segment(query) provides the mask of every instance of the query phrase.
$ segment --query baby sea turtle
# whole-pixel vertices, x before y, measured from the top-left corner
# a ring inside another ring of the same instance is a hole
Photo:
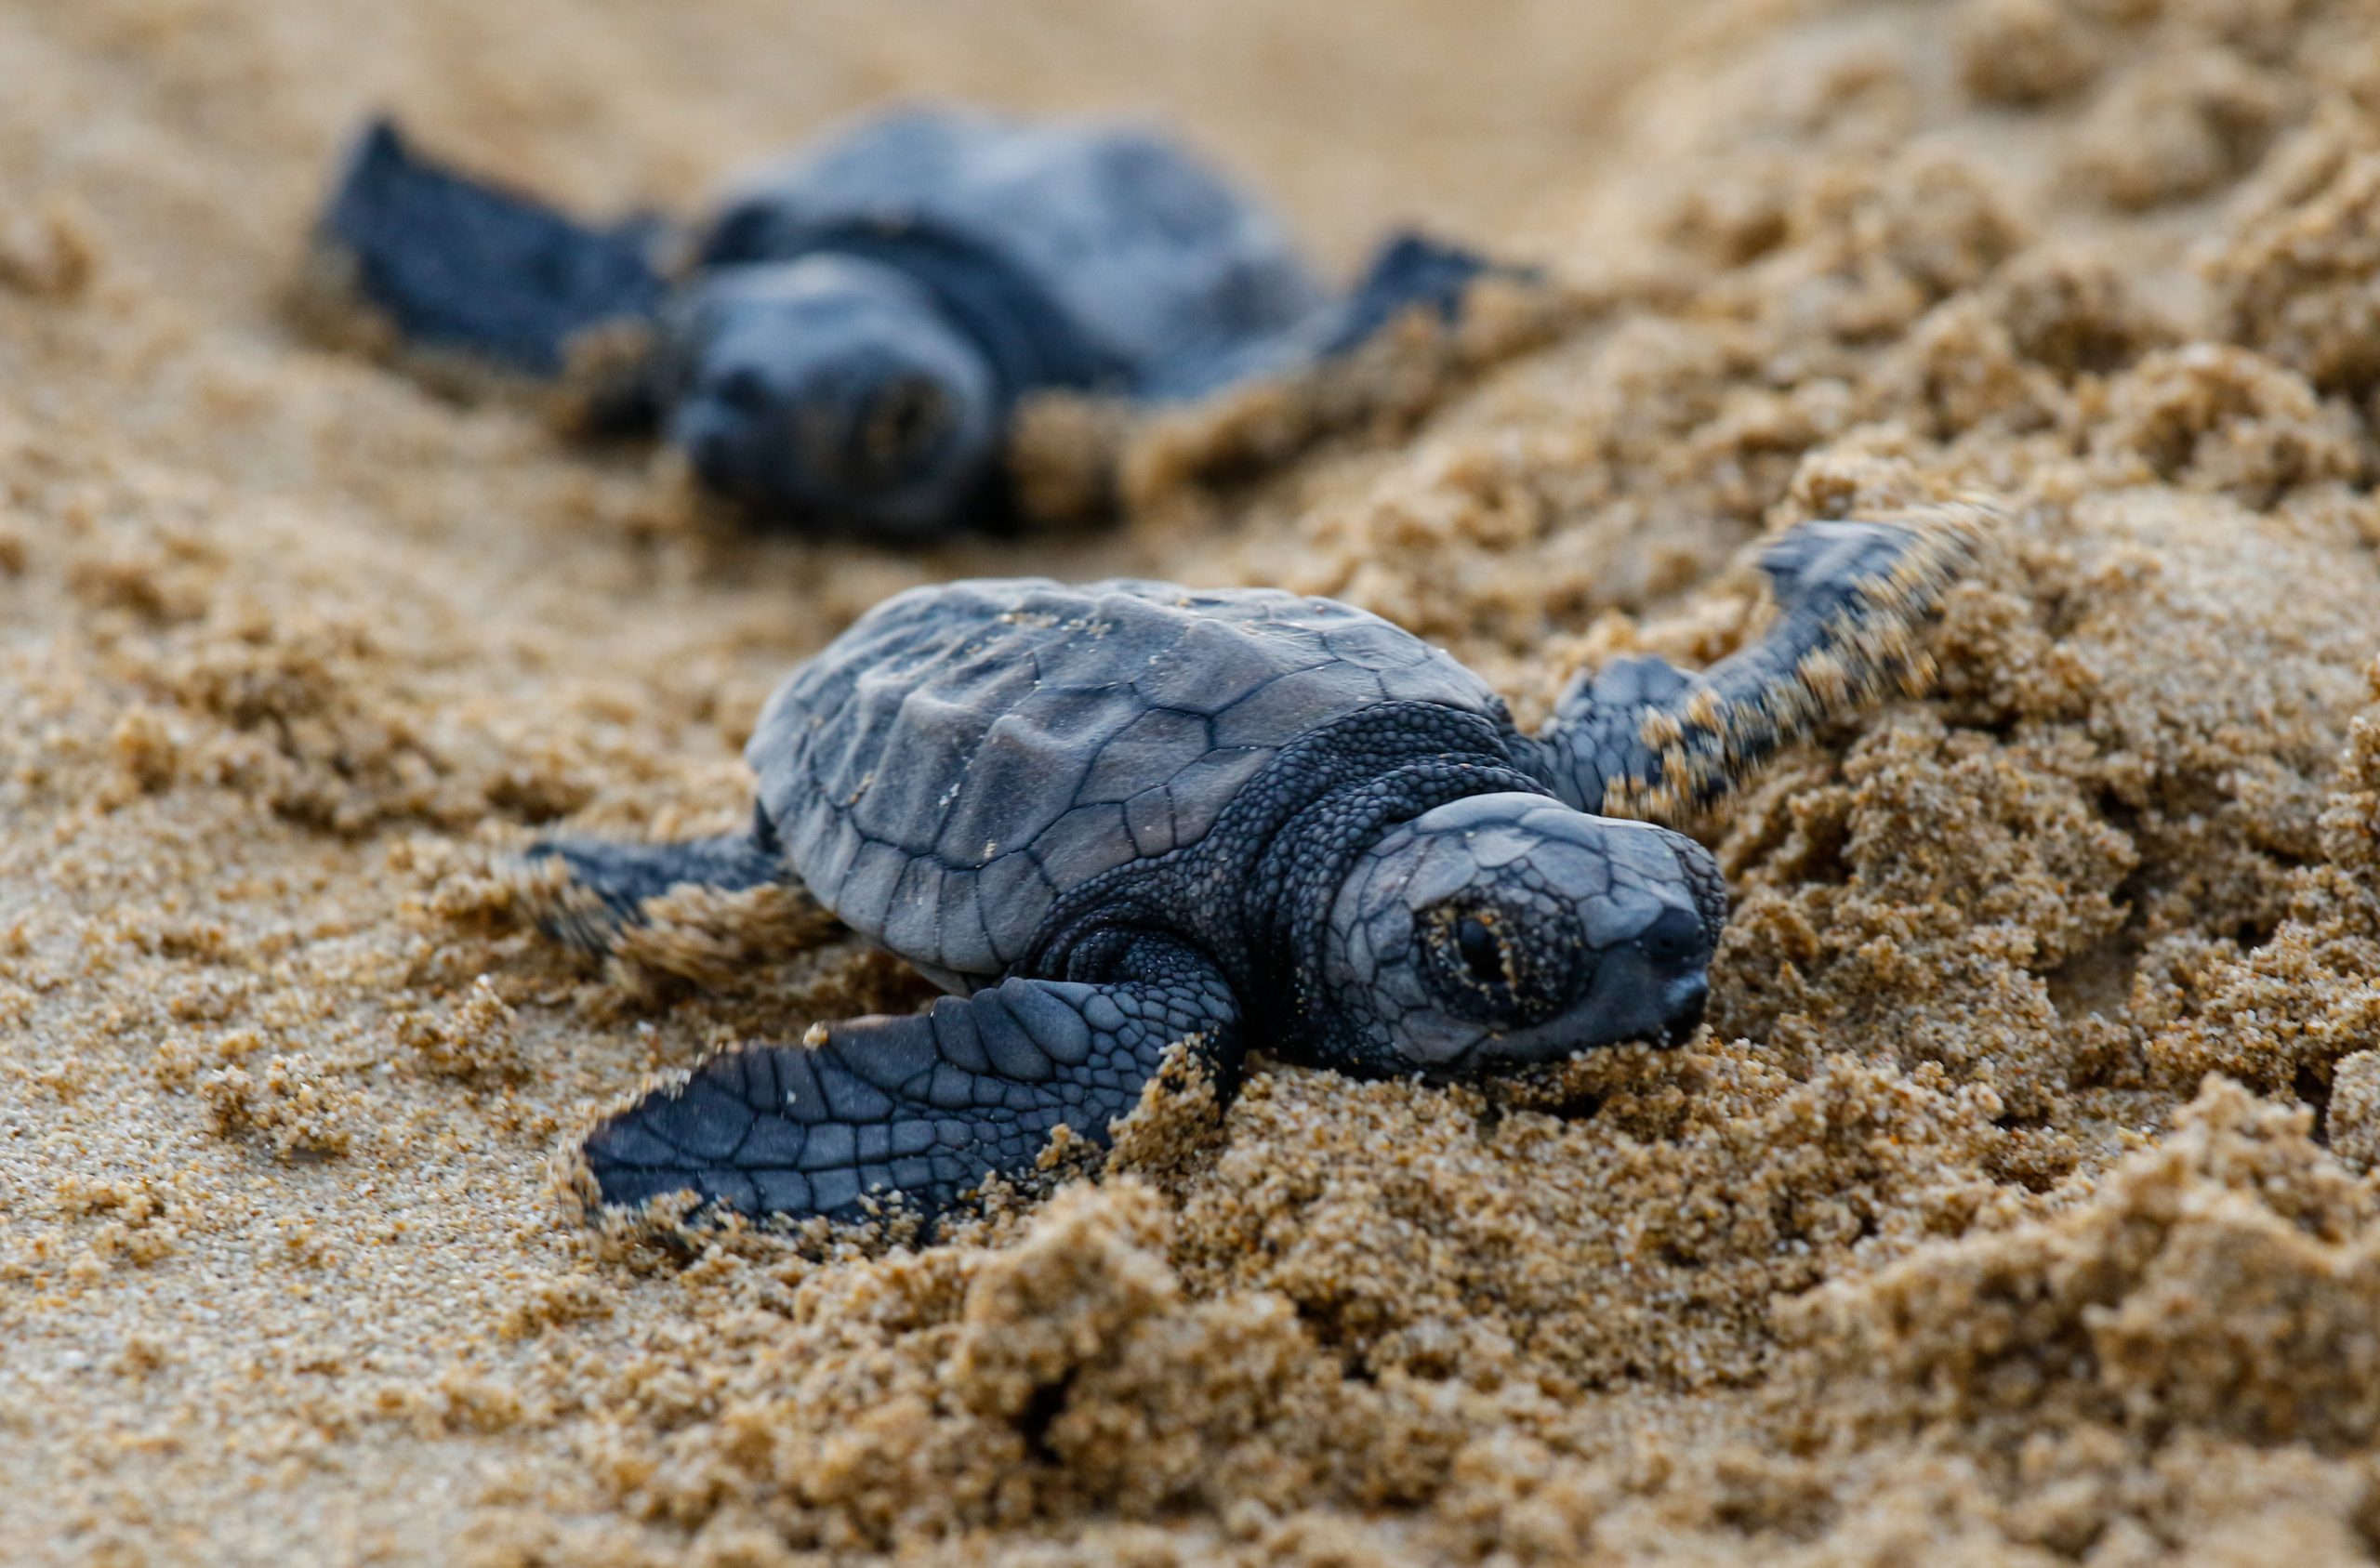
[[[1496,692],[1444,652],[1377,616],[1335,601],[1261,589],[1192,590],[1153,582],[971,581],[906,591],[867,613],[775,692],[747,747],[759,795],[749,829],[709,839],[649,845],[561,839],[537,846],[546,929],[598,953],[668,889],[793,884],[953,994],[924,1012],[815,1025],[803,1043],[732,1049],[601,1124],[583,1148],[602,1201],[625,1206],[680,1191],[744,1214],[849,1219],[896,1192],[930,1217],[960,1205],[989,1173],[1025,1179],[1058,1127],[1101,1147],[1177,1041],[1227,1098],[1252,1038],[1287,1058],[1363,1075],[1487,1075],[1620,1040],[1676,1044],[1699,1025],[1727,896],[1709,852],[1669,828],[1591,813],[1620,807],[1684,812],[1712,801],[1811,724],[1922,679],[1927,662],[1911,635],[1962,562],[1974,532],[1965,507],[1906,523],[1812,522],[1780,536],[1762,556],[1782,612],[1763,639],[1698,675],[1654,657],[1626,657],[1575,681],[1540,734],[1519,733]]]
[[[1183,398],[1349,350],[1409,308],[1452,317],[1482,261],[1408,232],[1389,241],[1350,295],[1330,298],[1271,215],[1161,135],[1126,124],[1031,121],[970,110],[912,109],[871,117],[731,185],[707,217],[681,233],[651,217],[597,226],[423,159],[386,120],[359,137],[318,226],[315,279],[364,304],[410,346],[539,377],[557,377],[587,346],[642,345],[610,381],[602,423],[658,426],[705,484],[766,519],[918,539],[1006,515],[1005,444],[1023,398],[1061,389],[1152,401]]]

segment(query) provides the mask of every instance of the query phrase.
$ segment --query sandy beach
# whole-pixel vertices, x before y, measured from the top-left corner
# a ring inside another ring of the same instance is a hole
[[[535,1],[91,0],[0,11],[0,1558],[29,1562],[1324,1564],[2352,1562],[2380,1553],[2380,14],[2347,0],[1719,0],[1652,13],[1611,0],[1302,4]],[[1707,665],[1765,624],[1756,542],[1783,527],[1980,494],[1999,519],[1934,631],[1931,692],[1834,726],[1696,828],[1735,889],[1706,1033],[1682,1050],[1613,1049],[1527,1088],[1359,1082],[1262,1058],[1220,1127],[1132,1149],[1107,1172],[923,1248],[726,1233],[688,1250],[582,1212],[562,1178],[577,1133],[648,1074],[931,992],[842,936],[763,947],[693,911],[672,960],[589,966],[529,931],[496,858],[550,827],[654,837],[725,828],[747,809],[741,745],[781,676],[890,591],[959,575],[1130,573],[1340,596],[1445,645],[1536,722],[1576,670],[1636,649]],[[437,150],[597,212],[692,207],[734,167],[885,99],[959,96],[1028,108],[1159,113],[1276,204],[1336,273],[1408,218],[1545,265],[1568,307],[1326,428],[1277,396],[1234,399],[1131,433],[1115,522],[903,552],[723,527],[646,451],[572,442],[528,399],[456,397],[309,335],[290,303],[308,223],[343,137],[393,107]]]

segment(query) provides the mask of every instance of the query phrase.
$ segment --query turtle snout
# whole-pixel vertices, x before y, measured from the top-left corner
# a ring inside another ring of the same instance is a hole
[[[1683,1044],[1699,1029],[1705,1018],[1710,988],[1707,974],[1699,970],[1672,980],[1665,989],[1665,1012],[1660,1031],[1663,1044]]]
[[[1710,942],[1702,922],[1693,911],[1672,906],[1647,924],[1636,942],[1650,962],[1659,969],[1699,972],[1709,960]]]
[[[1680,1044],[1690,1038],[1704,1020],[1710,988],[1708,976],[1711,944],[1699,915],[1673,906],[1650,923],[1635,942],[1654,980],[1659,1025],[1658,1039],[1664,1045]]]

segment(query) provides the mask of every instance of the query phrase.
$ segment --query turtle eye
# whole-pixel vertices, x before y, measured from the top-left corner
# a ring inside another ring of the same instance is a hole
[[[1522,1001],[1521,993],[1529,989],[1527,955],[1515,948],[1502,911],[1477,900],[1464,899],[1441,905],[1424,917],[1428,960],[1442,999],[1464,1016],[1501,1018]]]
[[[1583,971],[1578,955],[1580,945],[1558,914],[1517,908],[1506,901],[1466,892],[1419,913],[1417,921],[1424,964],[1436,1002],[1454,1017],[1515,1028],[1556,1013],[1576,989]]]
[[[1475,915],[1466,915],[1460,918],[1455,927],[1455,941],[1465,968],[1475,982],[1484,988],[1502,987],[1510,983],[1510,974],[1503,945],[1488,925]]]

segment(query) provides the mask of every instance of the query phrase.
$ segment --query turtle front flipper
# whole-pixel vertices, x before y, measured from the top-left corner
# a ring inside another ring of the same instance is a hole
[[[1322,335],[1318,350],[1324,357],[1344,353],[1359,346],[1409,310],[1427,311],[1443,324],[1458,321],[1466,293],[1478,279],[1490,273],[1524,282],[1539,279],[1536,270],[1497,263],[1474,252],[1408,230],[1392,235],[1378,247],[1365,271],[1347,296],[1331,309],[1328,328]]]
[[[413,348],[462,353],[515,373],[551,378],[566,369],[573,341],[614,323],[651,322],[661,309],[667,287],[649,257],[651,225],[589,226],[519,192],[458,174],[415,153],[390,121],[375,120],[358,136],[316,229],[315,283],[342,289],[381,317]]]
[[[588,1135],[584,1157],[604,1205],[625,1206],[690,1190],[707,1205],[757,1217],[865,1219],[867,1197],[902,1201],[931,1221],[966,1204],[989,1175],[1028,1183],[1058,1128],[1105,1149],[1113,1123],[1131,1112],[1174,1043],[1186,1041],[1222,1100],[1236,1087],[1243,1053],[1236,1002],[1222,975],[1205,956],[1167,939],[1134,939],[1106,976],[1095,982],[1012,979],[965,998],[946,997],[920,1015],[871,1017],[813,1027],[803,1045],[749,1047],[710,1058],[681,1085],[652,1092]]]
[[[1342,361],[1413,313],[1426,314],[1432,326],[1444,330],[1459,323],[1472,288],[1488,277],[1552,290],[1537,269],[1498,262],[1472,251],[1408,231],[1395,233],[1377,248],[1362,274],[1345,295],[1318,306],[1283,329],[1181,351],[1166,363],[1144,368],[1136,392],[1143,402],[1162,405],[1193,402],[1236,387],[1290,378],[1308,383],[1307,402],[1334,406],[1348,400],[1318,393],[1329,382],[1314,380],[1343,370]]]
[[[1779,751],[1824,722],[1871,706],[1897,689],[1915,694],[1931,679],[1932,665],[1916,634],[1974,553],[1985,514],[1976,506],[1944,506],[1896,523],[1818,521],[1799,525],[1765,547],[1760,562],[1774,585],[1780,614],[1764,637],[1700,673],[1684,673],[1657,656],[1624,657],[1580,677],[1557,704],[1554,719],[1535,742],[1537,769],[1566,800],[1584,810],[1678,817],[1713,804]]]

